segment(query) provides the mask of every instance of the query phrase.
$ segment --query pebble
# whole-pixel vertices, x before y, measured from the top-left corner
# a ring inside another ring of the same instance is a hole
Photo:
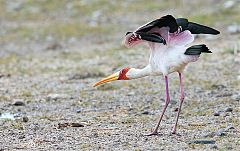
[[[220,116],[220,112],[218,110],[216,113],[215,111],[213,115],[216,116]]]
[[[187,143],[190,144],[214,144],[217,142],[213,140],[194,140]]]
[[[61,44],[57,43],[51,43],[53,44],[49,44],[46,49],[47,50],[54,50],[63,48],[63,46]]]
[[[18,106],[24,106],[26,104],[22,101],[24,100],[15,100],[15,103],[14,101],[13,105]]]
[[[225,9],[230,8],[231,8],[235,5],[235,1],[231,0],[229,0],[224,3],[224,8],[227,8]]]
[[[240,95],[236,94],[234,96],[233,94],[231,98],[236,101],[240,101]]]
[[[19,139],[24,139],[25,137],[25,135],[22,135],[17,138]]]
[[[218,94],[214,97],[227,97],[232,96],[232,93],[229,93],[227,92],[225,93]]]
[[[226,88],[226,86],[222,84],[213,84],[211,87],[214,89],[221,90],[225,88]]]
[[[143,111],[142,114],[147,115],[151,113],[148,111]]]
[[[69,97],[65,94],[49,94],[47,97],[47,101],[55,100],[55,101],[59,99],[63,99]]]
[[[240,33],[240,25],[236,24],[232,25],[231,25],[227,27],[227,31],[232,34]]]
[[[28,117],[24,116],[22,119],[23,122],[28,122],[29,121]]]
[[[71,123],[72,125],[70,126],[75,127],[84,127],[84,125],[80,123]]]
[[[131,96],[135,95],[135,93],[134,92],[130,92],[126,95]]]
[[[232,112],[233,110],[233,108],[229,107],[225,109],[225,112]]]
[[[205,137],[211,137],[211,138],[215,136],[215,132],[210,132],[208,133],[203,135],[203,137],[207,138]]]
[[[175,108],[174,107],[173,112],[178,112],[179,108],[177,108],[179,107]]]
[[[81,109],[77,109],[76,112],[76,113],[80,113],[82,110]]]
[[[218,149],[218,146],[216,145],[214,145],[209,148],[211,149]]]
[[[226,127],[225,130],[226,131],[230,130],[231,129],[236,129],[231,125],[230,125]]]
[[[215,134],[215,136],[225,136],[226,135],[225,130],[226,129],[219,129]]]

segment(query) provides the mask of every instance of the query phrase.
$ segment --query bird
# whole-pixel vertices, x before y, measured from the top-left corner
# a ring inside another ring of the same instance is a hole
[[[149,47],[150,51],[150,55],[149,62],[145,67],[140,69],[127,67],[122,69],[111,75],[95,83],[94,87],[104,84],[108,82],[119,80],[129,80],[141,78],[147,76],[163,76],[165,80],[165,93],[166,91],[165,105],[164,105],[158,121],[154,129],[148,134],[145,136],[159,135],[158,130],[163,117],[166,110],[170,101],[168,81],[168,75],[176,72],[178,73],[180,89],[180,98],[177,116],[176,115],[176,120],[171,133],[176,135],[176,131],[180,113],[185,96],[184,92],[183,77],[183,72],[185,68],[189,63],[197,61],[202,53],[212,53],[209,49],[205,44],[201,44],[195,45],[188,47],[186,46],[194,41],[194,34],[209,34],[216,35],[221,33],[217,30],[210,27],[189,21],[185,18],[175,18],[171,15],[166,15],[155,20],[149,22],[137,28],[135,31],[126,33],[123,43],[128,48],[138,45],[142,43],[146,43]]]

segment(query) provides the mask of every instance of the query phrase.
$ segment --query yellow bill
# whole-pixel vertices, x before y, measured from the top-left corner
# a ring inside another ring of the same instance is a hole
[[[95,87],[103,84],[109,82],[113,81],[118,80],[119,76],[119,72],[118,72],[116,73],[115,73],[105,78],[104,78],[98,82],[94,84],[93,88],[94,87]]]

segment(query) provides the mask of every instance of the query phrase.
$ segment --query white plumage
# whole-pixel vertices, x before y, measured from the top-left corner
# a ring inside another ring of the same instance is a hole
[[[167,33],[169,32],[169,27],[165,27],[158,31],[163,37],[165,39],[167,39],[167,45],[164,45],[160,43],[158,43],[144,41],[148,43],[150,49],[150,53],[149,64],[144,68],[142,72],[145,72],[145,74],[141,73],[140,69],[137,70],[133,68],[132,67],[126,75],[132,79],[140,78],[144,76],[153,75],[163,75],[165,76],[171,73],[176,72],[182,72],[186,65],[190,62],[196,61],[199,57],[199,55],[193,55],[189,56],[184,54],[187,48],[186,45],[189,44],[194,41],[194,37],[191,33],[190,31],[186,30],[182,32],[178,32],[171,34]],[[128,41],[127,37],[125,40]],[[157,31],[155,28],[154,31]]]
[[[148,65],[142,69],[130,68],[125,68],[103,79],[95,84],[94,87],[111,81],[118,80],[130,80],[152,75],[156,76],[163,75],[165,79],[166,93],[165,105],[164,106],[158,122],[155,128],[148,136],[153,135],[157,135],[159,126],[170,100],[168,84],[168,75],[174,72],[178,72],[179,76],[180,86],[180,102],[175,124],[172,133],[175,134],[179,116],[184,98],[183,76],[182,73],[187,64],[191,62],[197,61],[201,53],[211,53],[207,47],[203,44],[199,45],[195,45],[190,47],[186,46],[194,41],[194,37],[193,34],[219,34],[220,32],[212,28],[206,26],[191,22],[184,18],[180,18],[176,19],[171,15],[167,15],[155,20],[148,23],[138,28],[133,32],[127,32],[124,41],[125,46],[129,48],[142,43],[147,43],[150,49],[150,56]]]

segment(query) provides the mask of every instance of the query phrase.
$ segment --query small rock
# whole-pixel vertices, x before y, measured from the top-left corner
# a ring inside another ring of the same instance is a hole
[[[15,100],[15,103],[14,101],[13,105],[18,106],[24,106],[25,104],[23,101],[23,100],[18,99],[20,100]]]
[[[225,109],[225,112],[232,112],[233,110],[233,108],[229,107]]]
[[[218,110],[216,113],[215,111],[213,115],[216,116],[220,116],[220,112]]]
[[[240,95],[236,94],[234,96],[233,94],[231,98],[236,101],[240,101]]]
[[[22,135],[17,138],[19,139],[24,139],[25,137],[25,135]]]
[[[224,3],[224,8],[227,8],[225,9],[230,8],[231,8],[235,5],[235,1],[231,0],[229,0]]]
[[[141,113],[145,115],[147,115],[151,113],[149,111],[145,111]]]
[[[231,25],[227,27],[227,31],[232,34],[240,33],[240,25],[236,24],[232,25]]]
[[[80,123],[58,123],[58,124],[57,128],[60,129],[68,127],[84,127],[84,125]]]
[[[28,122],[29,121],[28,117],[24,116],[22,119],[23,122]]]
[[[230,116],[229,112],[228,112],[224,114],[224,117]]]
[[[46,50],[54,50],[63,48],[61,44],[57,43],[53,43],[51,44],[46,47]]]
[[[77,109],[76,112],[76,113],[80,113],[82,110],[81,109]]]
[[[20,1],[14,1],[16,2],[11,1],[7,1],[6,5],[7,4],[6,6],[7,10],[8,11],[13,12],[18,11],[23,7],[24,3]]]
[[[217,145],[214,145],[209,148],[211,149],[218,149]]]
[[[230,130],[231,129],[236,129],[231,125],[230,125],[226,127],[225,130],[226,131]]]
[[[59,99],[63,99],[69,97],[65,94],[49,94],[47,97],[47,101],[55,100],[53,101],[55,101]]]
[[[215,136],[225,136],[226,134],[224,129],[219,129],[215,134]]]
[[[174,112],[178,112],[179,108],[174,108],[173,110]]]
[[[220,90],[226,88],[226,86],[221,84],[213,84],[211,87],[214,89]]]
[[[211,137],[211,138],[215,136],[215,132],[210,132],[208,133],[203,135],[203,137],[208,138],[206,137]]]
[[[130,92],[126,95],[131,96],[135,95],[135,93],[134,92]]]
[[[133,111],[135,109],[131,107],[127,110],[129,111]]]
[[[10,77],[12,75],[10,74],[1,74],[0,72],[0,78],[5,77]]]
[[[71,123],[71,126],[74,127],[84,127],[84,125],[80,123]]]
[[[226,92],[226,93],[217,94],[216,97],[227,97],[232,96],[232,93],[230,93]]]
[[[194,140],[187,143],[190,144],[214,144],[217,142],[213,140]]]

